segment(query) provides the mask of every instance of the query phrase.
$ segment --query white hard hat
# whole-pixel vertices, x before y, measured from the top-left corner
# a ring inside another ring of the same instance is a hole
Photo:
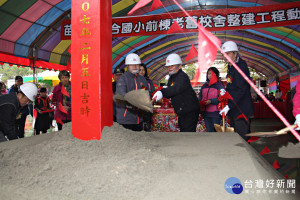
[[[32,83],[25,83],[20,86],[20,90],[32,101],[34,101],[37,94],[37,90],[38,92],[36,85]]]
[[[168,55],[167,59],[166,60],[166,66],[179,65],[177,64],[181,65],[182,63],[181,57],[177,54],[173,53],[175,54],[172,54]]]
[[[127,55],[125,61],[125,65],[136,64],[141,64],[141,62],[140,58],[137,54],[133,53],[131,53]]]
[[[238,48],[236,43],[232,41],[229,41],[225,42],[222,46],[222,50],[225,52],[238,51]]]

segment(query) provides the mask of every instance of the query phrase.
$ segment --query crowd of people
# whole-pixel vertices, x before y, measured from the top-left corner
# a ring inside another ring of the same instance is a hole
[[[206,81],[202,87],[198,97],[191,84],[189,77],[182,69],[183,65],[181,57],[177,54],[173,53],[167,56],[165,64],[169,74],[168,84],[156,90],[152,81],[149,77],[148,69],[137,54],[133,53],[128,54],[125,59],[126,70],[115,67],[113,74],[114,80],[112,84],[113,94],[118,94],[124,96],[131,91],[142,89],[147,90],[153,102],[159,102],[162,98],[169,99],[172,103],[174,110],[178,117],[178,125],[181,132],[195,132],[199,118],[200,112],[204,120],[207,132],[215,132],[214,124],[220,124],[222,117],[228,116],[230,120],[230,124],[241,137],[247,140],[246,134],[250,132],[250,117],[254,112],[252,101],[261,99],[260,97],[251,95],[250,86],[242,76],[231,63],[234,62],[250,80],[250,73],[246,62],[241,58],[237,44],[232,41],[226,41],[221,48],[229,56],[223,58],[228,65],[226,88],[222,83],[219,76],[220,73],[217,68],[211,67],[207,70]],[[58,130],[62,129],[63,124],[71,121],[71,85],[69,72],[65,71],[61,71],[58,75],[60,82],[52,91],[52,99],[48,98],[48,93],[45,87],[38,88],[32,83],[23,83],[23,79],[20,75],[15,77],[15,83],[7,90],[6,86],[4,82],[0,82],[1,89],[0,98],[0,141],[10,140],[24,137],[24,131],[26,118],[32,111],[32,109],[36,110],[37,114],[34,128],[35,134],[46,133],[52,124],[53,119],[57,120]],[[135,131],[151,131],[152,119],[152,114],[137,108],[129,104],[120,104],[113,101],[113,120],[121,125],[125,128]],[[278,89],[275,94],[268,95],[269,100],[282,101],[282,92]],[[300,119],[299,112],[294,110],[297,125]],[[299,85],[296,93],[294,102],[298,102],[299,92]]]
[[[224,61],[228,64],[228,69],[226,78],[227,80],[226,88],[221,82],[218,69],[214,67],[209,68],[207,72],[206,82],[202,87],[198,97],[192,87],[189,79],[187,75],[182,69],[182,60],[178,54],[170,54],[166,59],[166,67],[169,73],[169,77],[167,85],[159,88],[156,92],[152,87],[152,83],[147,74],[147,69],[145,65],[141,63],[140,57],[136,54],[130,53],[125,60],[125,64],[127,68],[126,72],[122,71],[119,75],[119,79],[114,84],[115,88],[113,92],[123,95],[133,90],[137,90],[144,87],[148,90],[152,100],[158,102],[164,98],[170,99],[174,108],[174,110],[178,117],[178,125],[181,132],[195,132],[200,112],[204,119],[207,132],[215,132],[214,124],[220,124],[222,117],[228,116],[230,120],[230,124],[239,135],[246,140],[249,138],[244,135],[250,132],[250,128],[251,122],[250,117],[254,111],[253,102],[250,86],[242,76],[235,68],[227,58],[223,57]],[[144,112],[129,105],[117,105],[114,114],[114,120],[126,128],[136,131],[149,130],[146,124],[151,115],[147,116]],[[246,76],[250,79],[250,73],[246,62],[241,58],[237,44],[232,41],[228,41],[223,44],[221,48],[238,67],[243,71]],[[282,101],[282,94],[279,88],[274,96],[272,93],[268,98],[272,101]],[[226,93],[229,97],[226,104],[222,109],[220,99],[225,98]],[[213,74],[218,79],[212,84],[209,83]],[[256,95],[255,100],[259,100],[260,97]]]
[[[36,115],[34,127],[35,135],[39,135],[41,133],[47,133],[47,131],[52,125],[52,120],[55,119],[59,130],[61,130],[64,123],[67,123],[71,121],[71,91],[70,74],[66,71],[61,71],[58,75],[60,82],[57,86],[55,86],[52,92],[52,100],[48,97],[46,88],[42,87],[38,88],[34,83],[23,83],[23,79],[20,75],[15,77],[15,83],[6,92],[6,85],[1,81],[0,110],[0,142],[22,138],[24,137],[26,119],[29,114],[33,115],[36,110]]]
[[[274,95],[274,92],[265,93],[263,90],[260,90],[265,96],[268,100],[272,102],[273,101],[277,101],[282,102],[283,100],[282,91],[278,88],[275,93]],[[253,101],[263,101],[261,97],[254,92],[251,94],[252,100]]]

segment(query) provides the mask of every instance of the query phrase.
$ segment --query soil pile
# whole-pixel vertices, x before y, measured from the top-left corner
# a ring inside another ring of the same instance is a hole
[[[143,132],[133,132],[125,129],[118,124],[114,124],[113,127],[105,127],[102,133],[100,141],[96,140],[92,141],[82,141],[74,138],[71,132],[71,123],[65,125],[63,131],[1,143],[0,144],[0,193],[1,199],[73,199],[141,199],[146,196],[155,184],[154,180],[159,180],[167,170],[168,162],[165,156],[158,151],[156,139],[151,133]]]

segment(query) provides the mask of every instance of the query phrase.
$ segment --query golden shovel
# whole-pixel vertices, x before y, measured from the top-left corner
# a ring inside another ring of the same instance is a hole
[[[218,132],[234,132],[234,128],[232,127],[226,127],[225,124],[225,115],[226,114],[222,113],[222,126],[218,124],[214,124],[215,130]],[[222,109],[225,107],[223,103],[222,104]]]
[[[234,128],[232,127],[226,127],[225,124],[225,116],[223,112],[222,117],[222,126],[218,124],[214,124],[215,130],[218,132],[234,132]]]
[[[290,128],[286,127],[282,129],[276,132],[277,131],[269,132],[258,132],[246,134],[246,136],[250,136],[263,137],[272,137],[281,135],[288,134],[286,133],[290,130],[288,129]],[[294,129],[298,127],[295,123],[294,125],[291,125]]]

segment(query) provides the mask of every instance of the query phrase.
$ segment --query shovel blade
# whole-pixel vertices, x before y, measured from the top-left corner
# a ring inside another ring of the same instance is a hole
[[[234,132],[234,128],[232,127],[226,127],[225,132]]]
[[[246,136],[250,136],[265,137],[271,137],[287,134],[289,130],[289,128],[287,127],[284,128],[278,131],[268,132],[258,132],[254,133],[246,134]],[[290,126],[293,128],[297,128],[297,125],[295,124]]]
[[[223,132],[223,127],[222,126],[218,124],[214,124],[214,125],[216,132]]]
[[[214,124],[215,130],[218,132],[234,132],[234,128],[232,127],[225,127],[218,124]]]
[[[287,134],[287,132],[280,134],[276,134],[276,131],[272,132],[258,132],[246,134],[246,136],[250,136],[263,137],[271,137],[278,136],[283,134]]]

